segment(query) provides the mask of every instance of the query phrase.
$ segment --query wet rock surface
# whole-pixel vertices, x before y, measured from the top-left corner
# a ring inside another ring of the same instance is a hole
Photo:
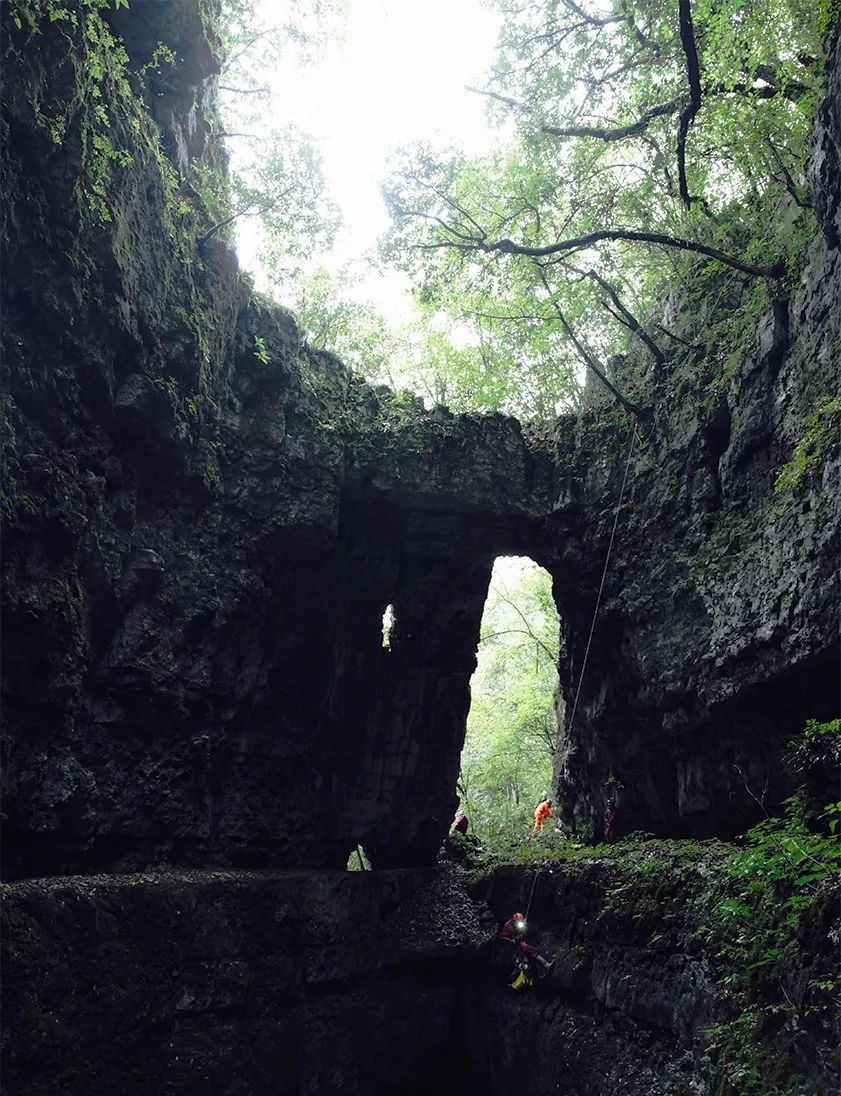
[[[778,805],[790,784],[782,758],[783,742],[809,718],[834,718],[839,704],[839,649],[833,618],[838,600],[837,536],[841,526],[837,411],[824,452],[796,493],[775,492],[777,477],[804,438],[808,423],[836,395],[841,334],[838,176],[841,60],[837,30],[828,63],[828,96],[819,114],[810,179],[822,230],[813,239],[790,299],[777,299],[759,323],[752,349],[716,396],[712,384],[692,399],[667,389],[652,390],[655,425],[633,448],[626,506],[621,517],[588,665],[599,669],[585,674],[575,726],[568,722],[596,598],[589,592],[606,554],[619,480],[629,446],[615,435],[610,449],[596,419],[586,427],[600,440],[594,451],[616,456],[587,473],[581,459],[589,440],[580,434],[561,497],[581,500],[583,533],[576,577],[550,563],[570,662],[560,672],[568,719],[562,728],[556,767],[556,790],[567,825],[588,836],[600,834],[599,817],[610,792],[611,776],[625,785],[619,796],[619,830],[712,836],[739,833],[757,814],[757,797]]]
[[[495,551],[524,548],[527,528],[537,521],[551,462],[531,454],[513,420],[428,416],[362,384],[334,359],[309,353],[291,315],[256,301],[224,245],[176,233],[171,206],[190,206],[190,188],[167,198],[167,172],[144,145],[129,171],[111,181],[109,220],[59,217],[54,208],[72,199],[86,169],[73,124],[59,149],[32,114],[32,96],[57,104],[78,93],[72,53],[56,28],[46,24],[27,54],[12,25],[5,68],[6,177],[10,203],[6,224],[3,335],[5,447],[3,673],[7,877],[72,871],[129,870],[156,864],[344,866],[349,851],[411,800],[416,807],[379,850],[380,865],[432,862],[450,819],[478,628]],[[179,139],[214,78],[213,49],[207,41],[185,51],[159,121],[181,151],[213,165],[213,146]],[[110,14],[125,32],[133,64],[145,63],[150,36],[177,44],[200,23],[198,5],[191,2]],[[392,650],[382,648],[381,619],[390,602],[398,607]],[[269,362],[253,353],[260,338]]]

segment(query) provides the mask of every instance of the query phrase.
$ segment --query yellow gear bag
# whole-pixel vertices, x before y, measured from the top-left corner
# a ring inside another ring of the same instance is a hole
[[[524,970],[520,970],[511,984],[511,988],[517,990],[525,988],[531,985],[531,980]]]

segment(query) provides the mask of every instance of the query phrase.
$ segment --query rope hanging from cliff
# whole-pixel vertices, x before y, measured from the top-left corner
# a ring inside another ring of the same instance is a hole
[[[569,724],[568,733],[572,730],[592,641],[596,622],[601,603],[607,573],[626,486],[632,456],[637,434],[637,424],[634,422],[631,436],[619,498],[616,510],[593,617],[588,638]]]
[[[526,922],[528,919],[533,898],[537,879],[541,869],[537,869],[535,872],[529,897],[524,916]]]

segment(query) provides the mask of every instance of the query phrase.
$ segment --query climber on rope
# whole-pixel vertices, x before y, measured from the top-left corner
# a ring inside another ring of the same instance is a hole
[[[453,831],[459,833],[464,836],[467,834],[469,826],[469,821],[465,812],[461,807],[456,812],[452,827]]]
[[[515,966],[511,988],[520,989],[532,984],[535,972],[540,976],[546,976],[552,969],[554,961],[548,961],[529,944],[526,938],[527,929],[525,915],[521,912],[515,912],[499,931],[498,938],[506,944],[516,949]]]
[[[533,839],[542,829],[547,820],[553,817],[551,809],[552,805],[552,798],[546,797],[540,803],[535,810],[534,815],[534,827],[529,839]]]

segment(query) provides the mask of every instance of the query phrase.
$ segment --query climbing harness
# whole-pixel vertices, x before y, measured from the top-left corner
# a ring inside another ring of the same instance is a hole
[[[625,491],[631,459],[637,435],[637,424],[634,423],[626,461],[624,474],[605,561],[596,603],[578,683],[568,729],[568,734],[572,730],[592,641],[597,617],[602,599],[608,568]]]
[[[511,975],[510,988],[519,990],[531,987],[534,983],[534,976],[530,962],[527,956],[518,951],[515,961],[514,969]],[[535,890],[537,880],[541,869],[537,869],[534,874],[529,897],[525,912],[523,924],[527,922]]]
[[[512,989],[519,990],[531,987],[533,984],[533,979],[526,956],[518,955],[515,960],[515,966],[513,978],[510,984]]]

